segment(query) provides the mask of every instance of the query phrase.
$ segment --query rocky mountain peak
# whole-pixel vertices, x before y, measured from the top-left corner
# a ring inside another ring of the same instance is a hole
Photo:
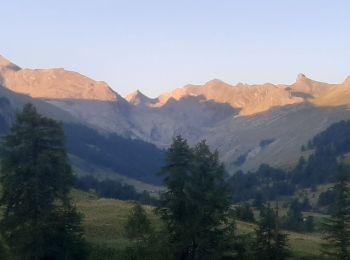
[[[292,86],[293,93],[294,92],[296,92],[310,95],[310,97],[315,98],[328,92],[333,85],[321,82],[315,81],[305,76],[304,74],[300,73],[297,77],[296,81]]]
[[[7,59],[1,55],[0,56],[0,70],[13,70],[17,71],[21,69],[20,67],[11,62]]]
[[[88,100],[111,101],[115,101],[118,96],[105,82],[97,81],[75,72],[66,70],[62,68],[48,69],[22,69],[1,56],[0,57],[0,76],[1,82],[4,86],[12,91],[28,95],[35,98],[56,99],[79,99]]]
[[[158,99],[154,99],[150,98],[144,94],[139,90],[136,91],[127,95],[125,98],[129,103],[134,105],[137,106],[148,106],[155,103],[157,100]]]
[[[308,79],[305,75],[306,74],[301,73],[300,72],[297,76],[296,82],[302,82]]]

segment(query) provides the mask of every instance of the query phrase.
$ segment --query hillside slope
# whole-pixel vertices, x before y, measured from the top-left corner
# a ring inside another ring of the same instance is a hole
[[[35,105],[39,112],[44,115],[63,122],[65,130],[66,144],[69,153],[81,159],[78,167],[79,171],[94,174],[94,172],[86,170],[84,165],[96,165],[96,169],[108,169],[109,173],[114,172],[119,175],[123,175],[144,182],[156,184],[161,184],[157,175],[162,165],[163,157],[163,152],[153,145],[140,140],[132,140],[118,135],[98,132],[87,123],[67,112],[40,99],[34,99],[28,96],[16,93],[4,88],[0,84],[0,134],[3,135],[9,132],[11,126],[15,119],[16,112],[20,110],[24,104],[29,102]]]

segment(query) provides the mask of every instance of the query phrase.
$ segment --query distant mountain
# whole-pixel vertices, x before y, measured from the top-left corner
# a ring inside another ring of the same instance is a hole
[[[29,102],[35,105],[39,112],[44,115],[62,121],[64,124],[66,140],[66,145],[74,167],[81,173],[86,174],[99,174],[95,176],[99,178],[105,176],[100,172],[96,173],[96,169],[108,169],[108,174],[115,173],[116,178],[122,175],[147,183],[159,185],[161,184],[158,174],[163,163],[164,152],[152,144],[139,140],[134,140],[114,134],[98,131],[93,127],[79,118],[49,103],[42,99],[34,98],[14,92],[0,85],[0,137],[8,133],[12,124],[15,120],[16,112],[20,110],[24,104]],[[78,157],[79,164],[76,163]]]
[[[134,106],[147,107],[152,106],[158,102],[158,98],[154,98],[154,99],[148,97],[141,92],[141,91],[138,90],[132,93],[131,93],[124,98],[131,104],[136,105]]]
[[[217,79],[210,81],[203,85],[188,85],[163,94],[156,98],[149,98],[139,91],[129,94],[125,99],[112,90],[107,84],[95,81],[77,73],[59,69],[34,70],[22,69],[8,61],[1,61],[0,77],[5,87],[14,91],[31,96],[66,113],[82,124],[104,134],[117,134],[126,138],[137,139],[152,143],[161,148],[166,148],[171,142],[173,137],[180,134],[193,143],[205,138],[211,146],[219,151],[221,157],[230,171],[256,169],[262,162],[281,167],[290,167],[296,163],[301,153],[300,149],[303,144],[335,122],[350,118],[350,78],[339,84],[331,84],[319,82],[308,78],[304,74],[299,74],[294,84],[271,84],[251,85],[240,83],[236,85],[230,85]]]
[[[35,98],[64,99],[79,99],[88,100],[115,101],[119,96],[104,82],[95,81],[76,72],[68,71],[62,68],[52,69],[22,69],[0,56],[0,69],[3,86],[4,85],[9,89],[15,92],[25,94]]]
[[[286,86],[277,86],[269,83],[261,85],[249,85],[240,83],[234,86],[232,86],[220,80],[212,80],[201,86],[189,85],[171,92],[164,94],[159,97],[159,102],[153,106],[156,107],[160,107],[167,103],[171,99],[179,100],[185,97],[192,96],[202,96],[207,100],[211,100],[217,103],[224,104],[228,104],[232,107],[240,110],[240,115],[250,115],[266,111],[273,107],[302,103],[303,99],[292,95],[292,91]]]

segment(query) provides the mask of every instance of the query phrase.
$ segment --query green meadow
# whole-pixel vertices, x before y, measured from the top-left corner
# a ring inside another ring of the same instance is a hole
[[[123,235],[123,228],[130,210],[134,202],[123,201],[111,199],[100,198],[94,194],[73,190],[73,197],[79,210],[84,216],[84,225],[86,238],[91,245],[96,248],[90,259],[99,259],[102,254],[105,259],[118,259],[118,250],[125,248],[129,242]],[[320,246],[322,242],[320,235],[316,233],[303,233],[288,232],[289,236],[289,244],[293,254],[293,259],[320,259],[321,254],[320,250]],[[237,229],[240,234],[254,233],[256,225],[247,222],[237,221]],[[144,206],[149,217],[154,225],[160,227],[161,223],[154,213],[154,208],[149,206]]]

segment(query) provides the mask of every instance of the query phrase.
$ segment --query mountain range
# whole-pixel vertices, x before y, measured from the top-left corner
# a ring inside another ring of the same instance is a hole
[[[105,138],[112,136],[152,146],[159,159],[162,149],[167,148],[175,135],[181,135],[193,144],[205,138],[212,149],[217,149],[229,172],[233,172],[239,169],[248,170],[256,169],[261,163],[267,163],[273,166],[286,168],[292,167],[303,153],[302,148],[309,140],[332,124],[341,120],[350,118],[350,77],[338,84],[323,83],[310,79],[303,74],[298,75],[295,82],[291,84],[278,84],[267,83],[259,85],[251,85],[240,83],[236,85],[231,85],[217,79],[212,80],[202,85],[187,85],[163,94],[156,98],[149,98],[139,90],[124,97],[120,95],[104,82],[96,81],[80,74],[60,68],[50,69],[23,69],[0,55],[0,97],[4,99],[0,104],[0,114],[5,122],[10,120],[10,114],[26,102],[33,102],[38,108],[40,112],[69,124],[77,124]],[[143,158],[145,150],[133,151],[135,158]],[[140,178],[141,172],[132,176],[147,181],[147,178]],[[81,158],[81,153],[74,154]],[[114,166],[103,164],[109,168]],[[89,160],[88,156],[82,160]],[[88,139],[83,140],[88,144]]]

